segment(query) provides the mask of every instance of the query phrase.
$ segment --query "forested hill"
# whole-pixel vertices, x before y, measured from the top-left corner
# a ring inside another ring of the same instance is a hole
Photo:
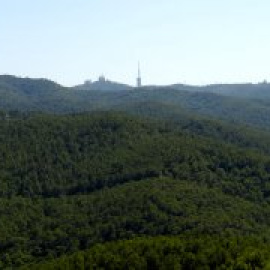
[[[127,181],[152,177],[169,176],[207,182],[216,179],[213,185],[226,186],[229,182],[216,181],[220,172],[224,173],[224,179],[238,179],[237,183],[243,187],[241,196],[250,198],[267,199],[268,193],[267,183],[270,158],[266,155],[242,145],[242,138],[234,141],[227,140],[231,144],[225,144],[218,138],[197,137],[196,132],[191,133],[172,126],[160,123],[154,123],[121,114],[102,113],[62,116],[36,115],[25,119],[17,118],[1,121],[0,141],[1,155],[1,182],[0,195],[7,197],[13,195],[33,196],[40,195],[47,197],[56,196],[63,194],[74,194],[97,190],[106,186],[110,187]],[[254,194],[245,188],[245,179],[256,175],[256,183],[250,183],[255,189]],[[264,151],[264,145],[252,145],[252,136],[245,139],[257,150]],[[227,191],[238,195],[238,190],[226,187]],[[262,194],[261,188],[265,189]],[[6,179],[10,179],[7,183]]]
[[[266,82],[261,82],[263,83],[251,84],[253,83],[233,84],[215,84],[204,86],[191,86],[180,84],[171,85],[170,87],[174,89],[190,91],[202,92],[206,92],[220,94],[226,96],[238,97],[243,98],[263,100],[270,100],[270,84]]]
[[[117,91],[93,90],[74,90],[43,79],[26,79],[0,75],[0,269],[88,269],[129,269],[130,264],[136,269],[240,269],[269,269],[270,265],[270,131],[270,108],[267,100],[262,101],[180,89],[147,87],[138,89]]]
[[[71,88],[66,88],[47,80],[38,80],[18,78],[10,76],[0,76],[0,109],[11,111],[17,110],[22,111],[39,111],[53,113],[69,113],[99,110],[122,110],[129,112],[131,108],[147,115],[149,112],[149,105],[153,111],[152,104],[156,104],[155,109],[157,112],[165,106],[164,115],[177,112],[178,117],[182,117],[183,111],[197,115],[205,116],[214,119],[222,119],[234,123],[243,124],[270,130],[270,106],[267,100],[262,101],[227,97],[211,93],[207,93],[177,90],[170,88],[146,88],[118,91],[101,91],[97,90],[89,91],[75,90]],[[164,117],[160,113],[158,117]],[[135,106],[139,107],[136,110]]]
[[[7,118],[2,113],[0,135],[0,268],[13,268],[55,258],[88,249],[85,254],[90,257],[95,253],[95,259],[102,255],[96,244],[100,243],[106,255],[108,246],[101,243],[112,242],[107,264],[114,265],[117,252],[120,244],[133,251],[133,244],[123,240],[134,239],[134,246],[141,236],[146,249],[152,249],[152,255],[143,255],[139,249],[130,253],[150,265],[149,259],[158,264],[157,257],[168,259],[174,254],[174,250],[185,250],[181,259],[192,260],[200,265],[225,264],[238,264],[244,266],[265,266],[268,261],[268,254],[270,219],[270,158],[263,146],[259,145],[250,147],[234,140],[227,140],[227,144],[221,139],[204,134],[198,135],[195,130],[183,129],[181,125],[177,125],[148,120],[120,113],[105,112],[97,113],[57,116],[40,114],[15,114]],[[196,253],[204,239],[196,245],[188,244],[205,235],[209,237],[209,253]],[[243,253],[226,250],[226,246],[243,241],[247,250]],[[162,241],[159,236],[182,236],[172,244],[171,239],[164,239],[167,250],[160,250]],[[216,250],[222,250],[221,254],[228,254],[225,259],[211,256]],[[107,262],[102,256],[97,265],[101,267]],[[249,251],[249,247],[262,247],[254,253]],[[246,136],[246,140],[252,142],[254,138]],[[43,265],[32,266],[43,270]],[[67,259],[67,263],[73,263],[73,258]],[[148,235],[154,239],[147,241]],[[60,267],[65,270],[65,262]],[[82,252],[74,257],[81,257]],[[124,259],[118,258],[120,264]],[[252,238],[244,240],[248,236]]]

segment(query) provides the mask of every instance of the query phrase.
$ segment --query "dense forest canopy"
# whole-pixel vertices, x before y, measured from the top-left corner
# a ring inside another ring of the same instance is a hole
[[[63,87],[47,80],[20,79],[9,76],[0,76],[0,176],[0,269],[233,269],[270,269],[270,151],[269,110],[267,100],[262,101],[245,98],[226,97],[211,93],[198,93],[187,89],[149,88],[115,91],[76,90]]]
[[[269,178],[270,158],[255,150],[250,150],[224,143],[214,139],[201,136],[199,139],[193,134],[163,123],[154,123],[121,114],[114,114],[106,113],[85,114],[70,116],[58,116],[40,115],[29,117],[25,119],[17,118],[2,121],[2,127],[0,132],[1,162],[1,195],[6,197],[14,195],[33,196],[37,195],[50,196],[81,193],[92,191],[108,186],[108,187],[131,180],[139,180],[148,177],[167,176],[207,183],[212,186],[220,186],[235,194],[239,191],[233,187],[230,191],[229,184],[237,179],[237,185],[242,186],[241,197],[246,189],[246,196],[267,199],[268,193],[267,182]],[[250,183],[246,186],[247,177]],[[256,195],[251,192],[251,186]],[[262,149],[259,144],[258,150]]]
[[[176,237],[163,237],[151,238],[141,238],[102,245],[97,245],[86,252],[78,252],[70,256],[64,256],[59,259],[50,261],[44,264],[30,265],[21,269],[61,270],[68,269],[74,270],[77,269],[172,269],[264,269],[269,269],[269,261],[267,261],[269,254],[268,246],[252,239],[226,239],[202,237],[198,239],[191,238],[183,239]],[[252,249],[252,255],[247,256]]]
[[[188,118],[181,122],[152,120],[127,115],[123,113],[101,112],[59,116],[55,115],[10,113],[8,119],[3,111],[2,115],[0,137],[1,158],[0,173],[1,187],[0,197],[2,218],[0,224],[2,229],[0,250],[2,267],[17,266],[87,249],[98,243],[128,239],[139,236],[180,235],[184,237],[206,235],[233,237],[251,236],[267,243],[270,220],[270,188],[269,184],[270,170],[270,160],[267,147],[268,133],[263,132],[262,141],[257,143],[258,130],[245,136],[245,127],[241,128],[225,141],[219,139],[219,133],[226,137],[226,129],[230,135],[231,126],[209,120],[208,124],[216,133],[206,134],[208,129],[204,119]]]

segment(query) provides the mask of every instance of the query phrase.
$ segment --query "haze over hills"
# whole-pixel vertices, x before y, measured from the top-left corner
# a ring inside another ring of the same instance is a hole
[[[241,83],[235,84],[214,84],[203,86],[191,86],[180,84],[174,84],[170,86],[170,87],[174,89],[191,91],[202,92],[216,93],[217,94],[228,96],[244,98],[258,99],[262,100],[266,99],[270,99],[270,84],[268,84],[265,80],[264,82],[255,84],[247,83],[239,84]]]
[[[159,86],[158,85],[144,86],[144,89],[154,89],[165,88],[179,90],[183,91],[204,92],[213,93],[228,96],[244,98],[258,99],[262,100],[266,99],[270,99],[270,86],[266,81],[256,84],[252,83],[222,84],[212,84],[203,86],[199,86],[182,84],[175,84]],[[100,76],[97,81],[85,81],[83,85],[74,86],[75,89],[82,90],[89,90],[112,91],[131,90],[137,87],[129,85],[115,82],[108,80],[103,76]]]
[[[11,91],[15,89],[26,93],[33,94],[38,93],[41,91],[59,90],[60,88],[65,89],[87,90],[96,91],[111,91],[132,90],[137,88],[130,85],[112,81],[107,79],[103,76],[101,76],[95,81],[87,80],[82,84],[71,87],[65,87],[47,79],[40,79],[22,78],[9,75],[0,75],[0,84],[1,90],[5,89]],[[232,96],[244,98],[261,99],[270,98],[270,85],[266,81],[258,84],[245,83],[241,84],[215,84],[200,86],[180,84],[162,85],[163,86],[155,85],[145,85],[141,88],[150,90],[157,89],[171,89],[184,91],[213,93],[228,96]]]
[[[65,113],[100,110],[120,110],[129,111],[131,107],[136,112],[135,106],[145,111],[149,111],[148,107],[156,104],[156,110],[165,106],[168,114],[173,110],[176,118],[176,111],[178,111],[178,117],[182,114],[183,110],[189,113],[202,115],[216,119],[222,119],[234,123],[238,123],[266,129],[270,129],[270,101],[267,97],[268,84],[262,85],[247,85],[248,91],[261,91],[265,97],[264,99],[255,99],[243,97],[239,94],[237,96],[224,95],[213,93],[214,86],[203,87],[199,87],[180,85],[156,87],[153,86],[136,88],[108,81],[89,83],[92,90],[78,90],[78,88],[68,88],[47,80],[41,79],[18,78],[11,76],[0,76],[0,109],[11,111],[17,110],[24,111],[41,111],[50,113]],[[245,85],[242,85],[241,92],[245,92]],[[216,92],[220,92],[221,86],[217,86]],[[211,89],[208,91],[202,91],[202,89]],[[227,88],[234,89],[233,85]],[[144,103],[145,109],[140,105]],[[228,87],[225,84],[222,89]],[[97,88],[102,84],[102,88]]]
[[[177,90],[185,91],[202,92],[206,92],[218,94],[228,96],[257,99],[263,100],[266,99],[270,99],[270,85],[266,82],[268,81],[264,81],[256,84],[252,83],[222,84],[213,84],[202,86],[200,86],[181,84],[164,85],[162,86],[154,85],[144,86],[144,89],[150,89],[169,88]],[[129,85],[111,81],[104,78],[104,76],[100,76],[98,80],[93,82],[88,80],[84,84],[73,87],[79,90],[89,90],[112,91],[131,90],[137,87]]]

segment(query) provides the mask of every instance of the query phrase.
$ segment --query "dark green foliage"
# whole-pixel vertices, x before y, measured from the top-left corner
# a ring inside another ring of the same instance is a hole
[[[228,195],[224,195],[219,189],[212,189],[185,181],[166,179],[148,179],[138,182],[133,182],[110,189],[101,190],[90,195],[70,196],[61,198],[39,199],[14,198],[12,199],[0,199],[1,218],[0,225],[1,255],[0,260],[4,266],[17,266],[33,261],[47,259],[83,249],[89,248],[94,244],[98,242],[114,241],[118,239],[130,239],[136,236],[150,235],[154,236],[161,235],[184,235],[195,239],[201,235],[218,235],[224,238],[240,235],[267,235],[270,223],[269,206],[254,203]]]
[[[209,128],[204,128],[203,122],[207,125],[207,121],[191,119],[173,124],[151,121],[125,115],[121,113],[100,113],[60,116],[37,114],[24,114],[14,112],[7,115],[2,112],[0,122],[0,268],[14,268],[33,262],[48,260],[90,248],[89,254],[96,252],[97,256],[88,255],[95,260],[100,257],[100,266],[107,262],[112,268],[119,264],[119,269],[129,262],[122,259],[131,248],[129,260],[136,270],[142,267],[166,267],[166,265],[184,265],[184,269],[193,264],[210,265],[210,269],[215,269],[220,262],[228,257],[228,265],[243,262],[239,269],[266,262],[268,237],[270,222],[270,159],[266,145],[268,141],[267,133],[263,133],[261,142],[255,142],[260,134],[252,130],[250,135],[245,136],[241,129],[231,136],[230,127],[209,120]],[[147,251],[146,256],[142,256],[142,251],[134,252],[127,242],[122,242],[93,247],[95,244],[147,236],[157,237],[161,235],[182,236],[181,241],[170,237],[161,249],[163,239],[153,240],[146,238],[140,240]],[[208,235],[209,250],[201,251],[202,240],[198,243],[200,251],[198,256],[193,250],[178,257],[174,252],[166,251],[165,247],[175,242],[176,249],[186,249],[187,241],[196,246],[196,239],[204,235]],[[86,263],[85,253],[77,253],[73,257],[64,260],[66,264],[75,263],[71,267],[79,269]],[[257,253],[256,245],[248,241],[236,245],[238,237],[258,236],[258,246],[262,247],[262,253]],[[240,250],[245,247],[239,257],[235,258],[232,250],[225,249],[227,237]],[[210,127],[225,138],[230,136],[225,144],[219,139],[219,135],[206,134]],[[118,257],[118,245],[127,247],[124,253]],[[217,235],[222,240],[218,246]]]
[[[177,129],[188,132],[192,134],[199,135],[212,138],[247,148],[253,149],[257,149],[268,154],[270,153],[269,144],[270,146],[270,134],[269,132],[247,127],[248,126],[231,124],[227,122],[215,120],[193,114],[176,106],[169,105],[158,103],[151,103],[148,102],[144,103],[129,104],[118,109],[121,111],[137,116],[143,117],[147,117],[153,121],[158,121],[163,120],[172,129]]]
[[[118,114],[105,114],[66,116],[49,116],[39,115],[23,119],[14,119],[1,121],[2,127],[0,133],[0,146],[1,150],[0,159],[1,182],[0,196],[8,197],[16,195],[31,196],[41,195],[47,197],[69,194],[85,193],[133,180],[139,180],[150,177],[165,176],[181,179],[186,179],[221,188],[224,192],[257,201],[268,200],[270,193],[268,184],[270,168],[270,158],[255,152],[240,149],[212,140],[204,138],[199,139],[187,133],[168,128],[164,125],[159,125]]]
[[[244,269],[269,269],[270,263],[270,245],[262,243],[254,239],[232,239],[202,237],[197,239],[191,238],[186,239],[177,237],[173,238],[165,237],[158,237],[154,238],[141,238],[127,241],[123,241],[101,245],[97,245],[88,251],[76,253],[71,256],[65,256],[53,261],[44,264],[30,265],[23,269],[55,270],[70,269],[68,270],[87,269],[136,269],[140,270],[147,269],[231,269],[239,270]]]

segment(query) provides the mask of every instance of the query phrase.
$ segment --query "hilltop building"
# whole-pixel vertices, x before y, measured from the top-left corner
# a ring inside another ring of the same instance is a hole
[[[106,82],[106,79],[104,75],[100,75],[102,76],[99,76],[98,81],[104,83],[102,82]]]

